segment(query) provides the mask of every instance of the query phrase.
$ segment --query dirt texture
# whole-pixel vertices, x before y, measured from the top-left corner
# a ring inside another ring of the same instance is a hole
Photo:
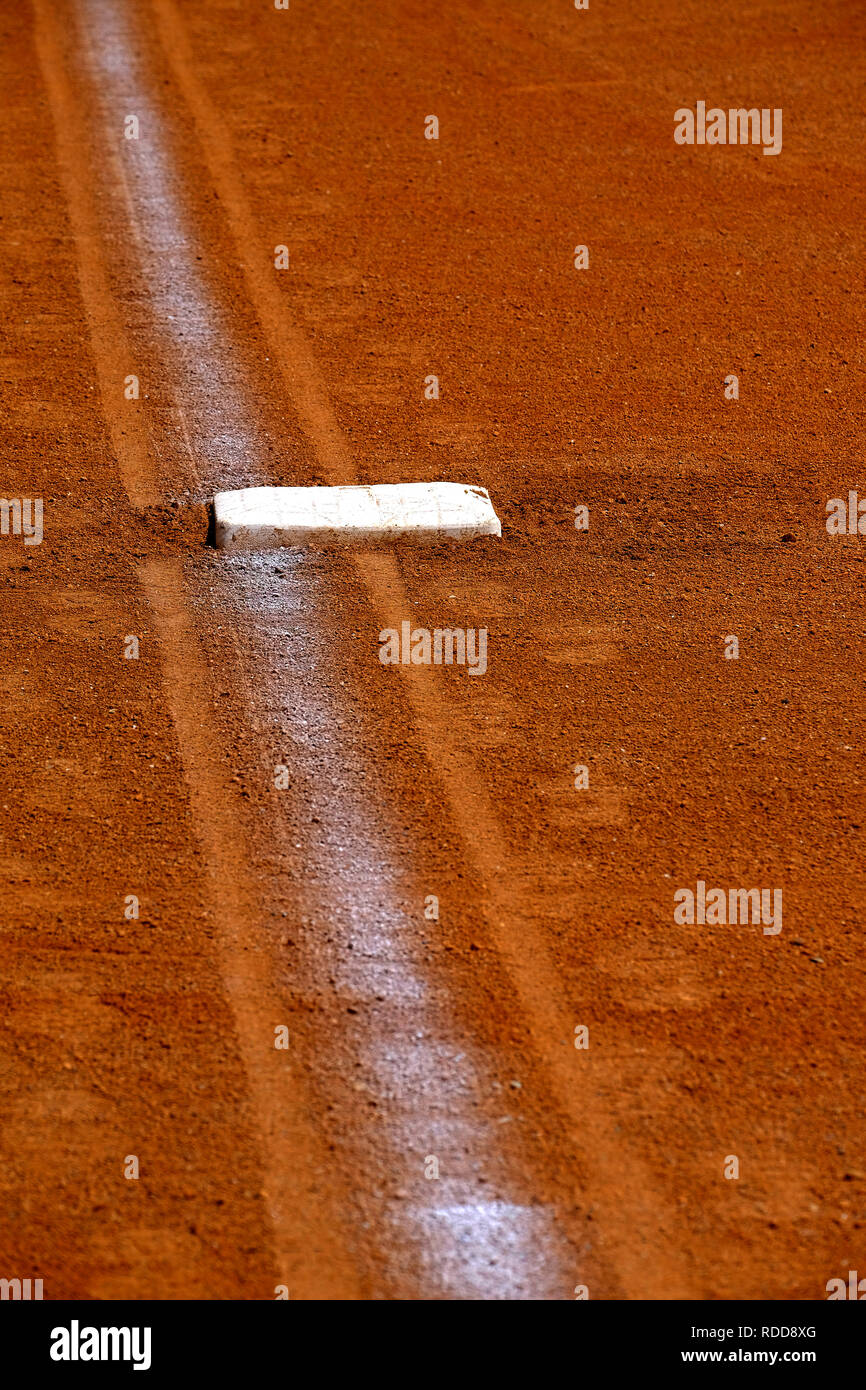
[[[697,0],[576,10],[567,0],[475,0],[432,7],[401,1],[293,0],[288,10],[234,0],[28,0],[0,13],[0,310],[0,493],[44,500],[42,543],[3,534],[0,660],[0,1277],[43,1277],[46,1299],[824,1299],[827,1280],[865,1266],[863,690],[865,537],[827,532],[826,501],[866,488],[862,119],[866,17],[850,4],[756,3],[734,19]],[[223,554],[208,544],[208,503],[216,490],[255,485],[438,480],[486,486],[503,523],[502,539],[455,546]],[[784,110],[782,151],[675,144],[674,111],[706,105]],[[380,633],[412,627],[487,630],[487,670],[380,662]],[[676,921],[674,893],[696,886],[782,890],[783,929]]]

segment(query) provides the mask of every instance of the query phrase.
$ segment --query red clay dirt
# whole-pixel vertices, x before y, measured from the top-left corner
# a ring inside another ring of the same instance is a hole
[[[866,485],[862,461],[864,216],[858,110],[866,20],[848,5],[755,5],[734,26],[695,0],[621,12],[551,0],[428,7],[297,0],[289,10],[201,0],[30,0],[0,16],[3,304],[0,439],[3,496],[44,498],[44,541],[0,536],[3,587],[0,1277],[43,1277],[46,1298],[555,1298],[824,1299],[827,1280],[862,1266],[866,1200],[862,956],[863,538],[827,535],[825,501]],[[207,500],[221,487],[443,479],[487,486],[504,525],[501,543],[227,556],[207,545]],[[784,149],[676,146],[672,113],[696,103],[784,109]],[[488,670],[381,664],[378,634],[401,624],[488,629]],[[783,889],[783,930],[675,923],[674,891],[698,884]]]

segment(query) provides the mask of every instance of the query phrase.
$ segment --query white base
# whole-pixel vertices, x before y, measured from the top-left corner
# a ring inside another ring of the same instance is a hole
[[[215,541],[218,548],[254,550],[310,543],[336,544],[406,538],[418,541],[464,540],[486,535],[501,536],[501,525],[485,489],[451,482],[364,485],[360,486],[306,487],[256,487],[218,493],[214,496]]]

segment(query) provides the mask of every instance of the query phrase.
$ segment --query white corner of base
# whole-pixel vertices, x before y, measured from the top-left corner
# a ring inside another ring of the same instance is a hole
[[[310,544],[345,544],[404,539],[426,542],[472,539],[483,536],[501,537],[501,524],[484,487],[447,482],[324,487],[258,487],[220,492],[213,497],[215,546],[222,549],[253,550]]]

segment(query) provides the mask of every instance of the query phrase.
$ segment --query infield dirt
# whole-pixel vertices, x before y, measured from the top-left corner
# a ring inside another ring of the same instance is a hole
[[[0,16],[1,150],[0,492],[44,499],[43,543],[3,535],[0,977],[0,1274],[43,1277],[46,1298],[453,1298],[571,1298],[814,1299],[861,1261],[866,1195],[863,1022],[863,537],[827,535],[825,502],[866,484],[863,466],[864,212],[860,108],[866,19],[850,5],[756,4],[735,27],[697,1],[579,12],[560,0],[430,7],[301,0],[288,11],[200,0],[31,0]],[[221,488],[443,480],[486,486],[503,525],[502,539],[451,547],[224,555],[208,545],[208,500]],[[785,109],[783,151],[675,145],[673,112],[705,98],[713,105]],[[783,890],[784,930],[675,923],[674,892],[698,883]],[[487,629],[487,671],[379,662],[379,632],[408,620],[421,628]]]

